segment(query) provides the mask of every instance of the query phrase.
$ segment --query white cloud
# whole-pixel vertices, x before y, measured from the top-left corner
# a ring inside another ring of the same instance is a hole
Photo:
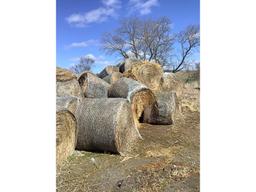
[[[103,66],[112,65],[116,64],[112,61],[106,59],[103,55],[98,56],[94,56],[96,55],[89,53],[91,54],[87,54],[83,56],[82,57],[88,57],[93,59],[94,61],[95,59],[95,64]],[[81,57],[77,57],[73,57],[75,58],[72,58],[69,60],[73,62],[71,63],[75,63],[79,62],[79,61]]]
[[[116,16],[116,10],[120,8],[121,4],[120,0],[102,0],[102,4],[104,5],[98,8],[82,14],[78,13],[75,13],[66,18],[66,19],[68,23],[78,27],[83,27],[89,24],[94,23],[99,23],[105,21],[110,18]]]
[[[78,42],[74,42],[69,45],[66,46],[66,48],[78,48],[87,47],[89,46],[98,45],[98,41],[93,39],[90,39],[90,40]]]
[[[129,2],[131,11],[140,11],[138,12],[142,15],[145,15],[151,13],[151,9],[155,6],[159,5],[159,1],[157,0],[130,0]]]

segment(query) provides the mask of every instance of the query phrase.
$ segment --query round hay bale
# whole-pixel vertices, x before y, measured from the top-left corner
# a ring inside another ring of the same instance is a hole
[[[85,98],[79,106],[76,114],[77,114],[78,131],[77,144],[76,148],[79,150],[100,151],[106,151],[115,153],[124,154],[128,152],[134,141],[141,137],[137,129],[134,124],[132,116],[131,107],[126,99],[118,98],[96,98],[98,99]]]
[[[85,97],[92,98],[107,98],[108,94],[108,89],[110,86],[109,84],[92,73],[88,71],[86,71],[79,75],[78,80],[79,83],[82,89],[82,91]]]
[[[173,73],[164,73],[163,78],[163,82],[161,88],[162,91],[175,91],[178,97],[181,95],[182,95],[184,88],[184,83],[177,79],[175,74]]]
[[[130,69],[124,73],[124,76],[138,81],[144,84],[149,88],[154,91],[157,90],[159,90],[163,82],[163,71],[162,67],[158,64],[150,62],[144,61],[138,61],[132,64]]]
[[[64,160],[66,160],[68,156],[72,154],[75,148],[76,140],[76,120],[73,114],[69,111],[68,110],[61,107],[57,107],[56,116],[56,160],[57,170],[59,169]]]
[[[79,102],[79,98],[75,97],[68,96],[64,96],[62,97],[56,97],[56,102],[57,108],[60,107],[64,108],[68,110],[73,114],[75,114],[75,112],[77,108]]]
[[[56,95],[60,97],[63,96],[69,96],[82,97],[82,92],[78,82],[77,79],[76,75],[71,72],[71,71],[57,67],[56,72]]]
[[[115,66],[108,66],[104,68],[98,75],[98,77],[103,78],[107,76],[112,74],[114,72],[119,72],[119,67]]]
[[[171,92],[167,91],[165,92],[159,92],[155,93],[156,98],[158,106],[159,114],[159,116],[153,121],[150,123],[164,125],[168,125],[173,124],[176,117],[179,113],[180,111],[176,93],[175,92]]]
[[[123,77],[123,74],[119,72],[113,72],[112,74],[107,76],[102,79],[105,80],[107,83],[112,84],[122,77]]]
[[[136,127],[139,127],[140,123],[138,122],[143,122],[148,123],[158,115],[157,107],[157,103],[155,97],[153,93],[148,87],[143,84],[131,79],[123,77],[114,83],[109,89],[109,97],[118,97],[125,98],[130,102]]]

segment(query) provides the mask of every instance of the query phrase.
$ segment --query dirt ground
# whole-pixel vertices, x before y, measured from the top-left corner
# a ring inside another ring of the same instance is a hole
[[[199,153],[200,145],[199,112],[193,112],[188,110],[183,112],[183,116],[178,117],[175,121],[174,125],[154,125],[144,124],[140,130],[143,140],[138,141],[129,156],[123,157],[119,155],[103,153],[84,152],[76,151],[68,160],[57,175],[57,192],[111,192],[109,191],[118,192],[149,192],[153,191],[174,192],[194,192],[199,191],[200,181],[200,162]]]

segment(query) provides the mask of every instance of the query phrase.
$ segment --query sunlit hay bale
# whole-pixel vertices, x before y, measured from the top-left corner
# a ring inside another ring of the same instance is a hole
[[[124,76],[130,78],[134,79],[144,84],[149,88],[154,91],[157,90],[159,90],[162,84],[163,80],[163,71],[162,66],[156,63],[144,61],[137,61],[132,64],[130,69],[124,73]]]
[[[175,74],[173,73],[164,73],[163,78],[163,82],[161,87],[161,91],[175,91],[178,97],[180,97],[183,93],[185,87],[183,86],[185,86],[183,82],[177,79]]]
[[[82,92],[78,82],[77,79],[76,75],[71,72],[71,71],[57,67],[56,72],[56,95],[61,97],[62,96],[69,96],[82,97]]]
[[[155,94],[158,106],[159,114],[159,116],[155,119],[156,121],[150,123],[164,125],[169,125],[174,123],[176,118],[180,113],[179,105],[176,93],[174,92],[166,91],[168,92],[156,92]]]
[[[155,97],[153,93],[148,87],[141,83],[132,79],[127,78],[123,77],[111,85],[110,89],[109,90],[109,97],[116,97],[127,98],[127,99],[131,104],[132,112],[136,127],[139,127],[141,121],[142,122],[148,123],[150,122],[158,115],[157,106]]]
[[[122,77],[123,77],[123,74],[119,72],[113,72],[112,74],[107,76],[102,79],[105,80],[107,83],[112,84]]]
[[[138,130],[135,126],[132,115],[131,107],[127,100],[122,98],[84,98],[82,102],[78,107],[76,114],[77,118],[78,130],[77,144],[76,148],[79,150],[100,151],[104,151],[122,154],[126,154],[137,139],[141,137]]]
[[[61,107],[57,107],[56,116],[56,159],[57,171],[61,167],[62,163],[66,160],[68,156],[70,156],[73,152],[75,148],[76,140],[76,126],[77,126],[75,117],[74,116],[71,112],[66,109]]]
[[[115,72],[119,72],[119,67],[115,66],[108,66],[104,68],[98,75],[98,77],[103,78],[109,75],[110,75]]]
[[[56,105],[60,107],[62,107],[68,110],[73,114],[75,114],[75,112],[79,103],[80,99],[80,98],[68,96],[64,96],[62,97],[56,97]]]
[[[82,91],[85,97],[92,98],[107,98],[108,94],[108,89],[110,86],[109,84],[102,79],[101,79],[94,74],[88,71],[85,71],[78,76],[78,81],[82,89]]]

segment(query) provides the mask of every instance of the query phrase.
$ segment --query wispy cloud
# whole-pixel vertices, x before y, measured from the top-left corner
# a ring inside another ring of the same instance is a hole
[[[113,65],[114,64],[113,61],[108,60],[102,55],[98,56],[94,56],[96,55],[89,53],[91,54],[87,54],[83,56],[82,57],[88,57],[93,59],[94,61],[95,59],[95,64],[98,65],[105,66],[109,65]],[[75,58],[71,58],[70,61],[72,62],[72,66],[74,62],[75,63],[79,62],[79,61],[81,57],[77,57],[73,57]]]
[[[97,40],[91,39],[90,40],[78,42],[74,42],[69,45],[66,46],[66,48],[80,48],[96,45],[100,44],[99,43]]]
[[[89,24],[94,23],[99,23],[105,21],[110,18],[113,17],[115,17],[117,13],[115,12],[121,7],[121,3],[120,0],[102,0],[102,6],[88,12],[82,13],[84,14],[76,13],[72,14],[68,17],[66,19],[69,24],[79,27],[83,27]]]
[[[145,15],[150,14],[152,9],[154,6],[158,6],[159,4],[159,0],[129,0],[130,8],[130,9],[133,13],[133,11],[138,11],[141,15]]]

